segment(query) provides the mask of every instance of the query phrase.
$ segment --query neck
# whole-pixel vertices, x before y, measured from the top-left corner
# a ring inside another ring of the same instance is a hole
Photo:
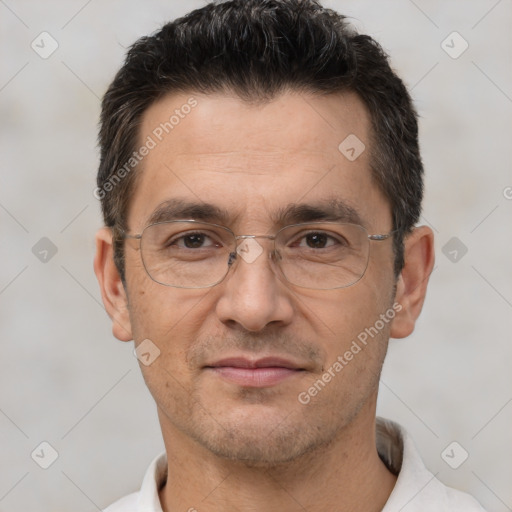
[[[353,421],[343,429],[332,443],[303,456],[298,460],[272,467],[249,467],[243,463],[219,458],[176,429],[160,415],[168,461],[168,481],[159,493],[160,499],[164,512],[179,510],[218,512],[233,512],[241,510],[264,510],[270,512],[293,512],[305,510],[312,512],[331,510],[342,512],[356,509],[371,512],[382,510],[396,482],[396,478],[381,461],[376,450],[375,427],[375,403],[365,405]]]

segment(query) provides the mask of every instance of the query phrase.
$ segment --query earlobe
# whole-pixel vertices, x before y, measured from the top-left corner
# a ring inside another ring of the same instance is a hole
[[[94,260],[94,270],[99,283],[103,302],[106,310],[112,321],[112,331],[114,336],[121,341],[130,341],[133,339],[130,322],[126,292],[117,268],[114,262],[113,253],[112,233],[109,228],[105,227],[96,232],[96,252]]]
[[[393,321],[390,336],[394,338],[405,338],[413,332],[416,320],[421,312],[425,298],[429,278],[434,265],[434,238],[432,230],[424,225],[414,229],[412,233],[408,235],[404,243],[404,267],[398,279],[395,301],[403,307]]]

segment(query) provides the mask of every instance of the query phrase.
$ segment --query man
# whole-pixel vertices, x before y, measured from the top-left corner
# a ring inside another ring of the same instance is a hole
[[[140,490],[109,506],[108,511],[325,511],[482,511],[472,497],[444,486],[424,467],[407,433],[393,422],[375,418],[379,378],[390,337],[408,337],[421,310],[434,260],[433,235],[428,227],[415,227],[421,210],[423,169],[419,153],[416,114],[404,85],[393,72],[381,47],[368,36],[358,35],[341,16],[311,0],[236,0],[212,3],[136,42],[103,99],[100,139],[101,157],[96,194],[101,200],[106,227],[98,231],[95,269],[116,338],[134,342],[144,378],[156,402],[166,451],[151,464]]]

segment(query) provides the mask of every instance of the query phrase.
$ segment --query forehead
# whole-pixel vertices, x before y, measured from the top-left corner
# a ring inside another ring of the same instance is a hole
[[[350,93],[325,96],[287,92],[266,103],[247,103],[233,94],[169,94],[151,106],[143,115],[138,142],[151,148],[142,159],[137,170],[139,174],[132,196],[128,220],[129,229],[143,228],[162,205],[174,199],[217,206],[227,213],[226,223],[244,222],[254,226],[276,222],[277,212],[288,206],[340,202],[355,211],[365,223],[371,224],[387,210],[387,203],[372,181],[369,162],[370,150],[370,121],[366,108],[356,95]]]

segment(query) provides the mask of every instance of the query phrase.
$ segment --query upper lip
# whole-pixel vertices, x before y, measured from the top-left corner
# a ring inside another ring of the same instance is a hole
[[[290,360],[280,357],[265,357],[257,359],[253,359],[245,357],[229,357],[221,359],[209,364],[205,365],[207,367],[225,367],[248,368],[248,369],[255,368],[276,367],[287,368],[297,370],[301,370],[305,368]]]

